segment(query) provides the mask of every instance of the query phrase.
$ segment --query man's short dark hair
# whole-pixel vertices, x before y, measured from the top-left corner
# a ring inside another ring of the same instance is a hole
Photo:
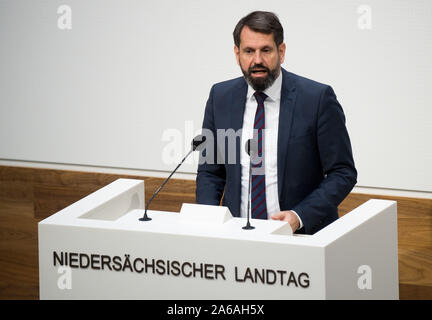
[[[278,18],[275,14],[271,12],[259,11],[254,11],[241,19],[236,26],[233,33],[234,42],[237,47],[240,47],[240,35],[243,28],[245,26],[249,27],[253,31],[266,34],[273,34],[276,45],[279,46],[283,41],[283,28]]]

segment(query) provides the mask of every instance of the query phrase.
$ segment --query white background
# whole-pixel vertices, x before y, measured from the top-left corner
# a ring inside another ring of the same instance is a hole
[[[277,13],[284,27],[287,52],[284,69],[332,85],[344,109],[359,175],[357,186],[432,192],[432,150],[431,146],[432,108],[431,86],[432,82],[432,2],[427,0],[406,1],[394,0],[355,1],[341,0],[270,0],[266,1],[240,0],[199,1],[195,0],[98,1],[23,1],[1,0],[0,5],[0,159],[149,170],[162,173],[172,170],[185,153],[192,137],[200,130],[206,101],[212,84],[242,75],[233,55],[232,32],[238,20],[253,10],[268,10]],[[68,4],[72,10],[72,30],[58,29],[58,6]],[[362,4],[371,7],[372,19],[371,30],[360,30],[358,22],[361,15],[356,11]],[[196,164],[191,161],[180,168],[182,172],[196,172]]]

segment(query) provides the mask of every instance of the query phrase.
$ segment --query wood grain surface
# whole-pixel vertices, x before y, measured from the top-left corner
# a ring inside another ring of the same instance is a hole
[[[71,171],[4,166],[0,166],[0,299],[39,299],[37,223],[47,217],[119,178],[140,179],[145,181],[146,198],[147,200],[165,179],[160,178]],[[398,208],[398,234],[400,299],[432,299],[432,200],[426,199],[395,197],[352,193],[339,205],[339,214],[342,216],[372,198],[397,200]],[[195,181],[178,179],[172,179],[152,203],[150,209],[172,211],[178,212],[184,202],[195,203]]]

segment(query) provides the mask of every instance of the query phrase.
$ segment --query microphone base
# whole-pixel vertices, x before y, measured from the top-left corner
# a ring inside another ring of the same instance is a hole
[[[146,216],[145,216],[141,218],[140,217],[139,221],[151,221],[152,219]]]
[[[256,228],[252,226],[251,226],[249,222],[249,220],[247,224],[247,225],[241,228],[245,230],[251,230]]]

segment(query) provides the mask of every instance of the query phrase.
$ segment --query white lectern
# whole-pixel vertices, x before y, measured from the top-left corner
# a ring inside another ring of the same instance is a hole
[[[242,230],[246,222],[244,218],[233,218],[227,207],[184,204],[180,213],[155,211],[147,212],[153,220],[146,222],[137,221],[144,213],[144,180],[120,179],[112,183],[53,215],[39,223],[39,274],[41,299],[324,299],[398,299],[397,207],[394,201],[370,200],[313,235],[293,235],[288,223],[277,221],[251,220],[254,230]]]

